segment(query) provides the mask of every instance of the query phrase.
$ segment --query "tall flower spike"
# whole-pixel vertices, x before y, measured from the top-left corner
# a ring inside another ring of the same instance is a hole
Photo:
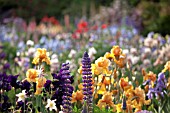
[[[89,113],[92,113],[93,112],[92,101],[92,96],[93,92],[92,91],[92,77],[91,66],[91,62],[89,56],[87,52],[85,52],[82,59],[82,71],[83,85],[84,102],[86,105],[87,103]]]
[[[62,67],[60,71],[62,76],[63,82],[65,87],[64,88],[64,93],[62,97],[63,101],[62,100],[63,108],[63,112],[66,113],[72,113],[71,100],[73,89],[72,85],[71,84],[71,79],[70,81],[71,77],[69,69],[69,63],[65,63],[61,65],[63,66]]]

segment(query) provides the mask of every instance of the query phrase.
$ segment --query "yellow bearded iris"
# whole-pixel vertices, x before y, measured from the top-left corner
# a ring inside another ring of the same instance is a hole
[[[97,105],[100,109],[105,108],[107,107],[105,106],[112,107],[114,109],[116,109],[116,107],[112,101],[113,99],[112,93],[108,92],[105,92],[103,96],[102,95],[102,99],[100,99]]]
[[[30,82],[35,82],[36,80],[36,78],[38,75],[37,71],[34,69],[29,69],[28,71],[27,69],[26,76],[27,78],[26,79]]]
[[[36,86],[36,90],[35,95],[37,95],[41,94],[42,88],[43,88],[45,83],[46,83],[46,78],[44,77],[39,77],[41,78],[36,78],[36,84],[37,82]]]
[[[113,46],[111,50],[111,55],[112,53],[115,57],[119,57],[122,53],[122,49],[118,46]]]
[[[72,97],[72,103],[79,101],[83,101],[83,91],[81,90],[82,91],[77,90],[76,92],[73,92]]]
[[[42,62],[46,62],[49,66],[50,64],[50,58],[49,58],[47,53],[46,50],[47,49],[42,48],[44,49],[38,48],[36,54],[36,56],[34,58],[32,63],[36,65]]]

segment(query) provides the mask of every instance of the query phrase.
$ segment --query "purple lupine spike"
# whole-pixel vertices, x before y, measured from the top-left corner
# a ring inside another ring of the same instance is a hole
[[[88,109],[89,113],[92,113],[93,108],[92,105],[92,93],[93,95],[92,88],[92,78],[91,65],[91,61],[87,52],[85,52],[82,59],[82,75],[83,81],[82,79],[83,83],[83,87],[84,101],[85,102],[84,105],[87,104]]]
[[[63,112],[66,113],[72,113],[71,100],[72,96],[73,88],[71,84],[71,80],[70,79],[71,77],[69,69],[69,63],[65,63],[61,65],[63,66],[62,67],[60,71],[61,73],[63,82],[65,87],[64,88],[64,93],[62,97],[63,101],[62,100],[63,108]]]

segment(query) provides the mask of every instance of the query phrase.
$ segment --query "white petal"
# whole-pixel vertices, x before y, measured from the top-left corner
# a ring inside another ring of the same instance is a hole
[[[20,98],[19,97],[17,101],[18,101],[18,102],[23,100]]]
[[[52,108],[49,108],[50,111],[52,111]]]
[[[48,108],[49,106],[49,104],[48,104],[44,107]]]
[[[48,105],[51,101],[49,98],[47,101]]]
[[[19,95],[21,94],[16,94],[17,97],[21,96]]]
[[[56,106],[53,106],[52,109],[57,110]]]
[[[51,101],[54,103],[56,100],[56,99]]]

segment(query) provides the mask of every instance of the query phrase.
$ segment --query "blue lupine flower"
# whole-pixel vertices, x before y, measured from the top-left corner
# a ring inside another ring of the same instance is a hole
[[[73,83],[73,76],[70,76],[69,68],[68,64],[63,64],[61,69],[60,70],[58,74],[53,73],[52,75],[54,80],[53,82],[52,80],[52,85],[55,87],[51,89],[55,91],[55,92],[51,99],[53,100],[56,99],[55,103],[56,102],[57,109],[61,110],[60,105],[62,105],[63,103],[63,107],[66,111],[67,110],[72,108],[68,107],[68,103],[70,107],[70,102],[66,102],[66,100],[69,100],[70,101],[72,95],[73,89],[74,88],[70,85]]]
[[[61,72],[63,80],[64,85],[63,89],[64,87],[64,95],[62,96],[63,102],[62,100],[63,108],[63,112],[65,112],[68,113],[66,112],[72,113],[71,101],[73,89],[73,87],[72,87],[70,79],[71,77],[69,69],[69,65],[68,64],[70,63],[64,63],[66,64],[62,64]]]
[[[93,107],[92,106],[92,93],[93,95],[92,90],[92,78],[91,65],[91,61],[87,52],[85,52],[82,59],[82,72],[83,78],[82,76],[83,80],[83,91],[85,104],[86,102],[89,109],[89,112],[92,112]]]

